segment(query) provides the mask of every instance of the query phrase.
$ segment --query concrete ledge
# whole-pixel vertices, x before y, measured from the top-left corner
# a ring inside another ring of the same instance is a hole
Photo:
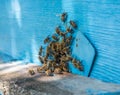
[[[110,83],[106,83],[99,80],[89,78],[76,75],[75,75],[68,73],[61,74],[57,74],[53,76],[46,76],[43,74],[36,73],[34,76],[30,76],[28,73],[28,69],[31,68],[35,69],[36,67],[36,66],[31,64],[27,65],[25,65],[17,64],[20,62],[15,62],[11,64],[1,64],[0,67],[0,95],[120,95],[120,85]],[[14,69],[12,68],[16,68],[16,70]],[[2,94],[3,93],[5,94]]]

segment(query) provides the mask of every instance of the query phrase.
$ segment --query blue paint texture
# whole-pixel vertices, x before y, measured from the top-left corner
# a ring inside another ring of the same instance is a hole
[[[55,27],[60,24],[60,21],[58,15],[63,12],[65,11],[69,13],[69,18],[73,19],[74,20],[78,23],[79,29],[89,40],[95,48],[97,53],[96,56],[93,67],[91,70],[90,77],[99,79],[108,82],[120,83],[120,38],[119,40],[120,34],[120,0],[75,0],[41,0],[0,0],[0,7],[1,11],[0,18],[0,52],[3,52],[2,53],[10,56],[14,59],[24,60],[26,62],[34,62],[38,64],[39,64],[38,55],[38,51],[41,44],[43,44],[43,39],[48,35],[52,35],[54,32]]]
[[[70,71],[74,74],[79,74],[85,76],[89,76],[89,72],[90,73],[93,61],[95,55],[95,51],[93,47],[83,34],[78,30],[76,30],[75,33],[77,35],[74,35],[75,39],[73,40],[72,51],[72,55],[75,59],[76,58],[80,60],[82,65],[83,65],[84,69],[83,71],[78,70],[80,69],[75,68],[73,64],[71,63],[69,66]]]
[[[113,92],[103,91],[90,89],[88,89],[86,90],[87,94],[88,95],[120,95],[120,91]]]

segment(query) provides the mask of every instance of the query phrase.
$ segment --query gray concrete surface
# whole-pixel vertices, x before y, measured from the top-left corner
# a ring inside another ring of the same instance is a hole
[[[53,76],[45,76],[45,74],[41,74],[36,72],[36,68],[37,66],[31,64],[27,65],[21,65],[21,62],[13,62],[9,64],[0,64],[0,91],[1,95],[120,95],[120,85],[111,83],[106,83],[99,80],[89,78],[81,76],[70,74],[71,73],[56,74]],[[32,76],[28,74],[28,70],[31,68],[32,68],[35,70],[36,74]],[[3,93],[5,94],[2,94]]]

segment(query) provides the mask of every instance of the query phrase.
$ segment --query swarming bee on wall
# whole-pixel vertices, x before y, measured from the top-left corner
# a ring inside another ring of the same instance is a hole
[[[73,63],[74,67],[78,68],[81,71],[85,70],[84,69],[82,64],[78,59],[74,58],[73,58],[71,53],[72,51],[71,47],[73,40],[73,34],[75,31],[73,30],[77,30],[77,25],[74,21],[70,20],[68,24],[67,21],[67,13],[65,12],[61,14],[60,18],[62,22],[63,22],[65,26],[64,27],[58,26],[60,27],[56,27],[55,32],[50,38],[49,36],[44,40],[44,44],[47,44],[46,50],[44,55],[42,52],[45,52],[43,51],[43,47],[41,45],[39,52],[39,59],[40,61],[43,65],[37,68],[37,71],[40,73],[45,73],[45,74],[50,76],[51,75],[56,74],[54,73],[61,74],[63,73],[61,72],[69,72],[68,63],[71,62]],[[29,73],[32,75],[36,73],[32,73],[31,72],[31,70],[29,70]],[[32,71],[33,72],[33,69]]]

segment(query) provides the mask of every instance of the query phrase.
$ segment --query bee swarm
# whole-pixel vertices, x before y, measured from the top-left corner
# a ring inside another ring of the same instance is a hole
[[[57,32],[50,37],[49,36],[44,40],[44,44],[47,44],[46,50],[44,55],[43,47],[41,45],[39,52],[39,59],[42,64],[43,65],[37,68],[37,72],[42,73],[44,73],[49,76],[55,74],[61,74],[63,72],[69,72],[68,63],[71,62],[72,62],[73,65],[81,71],[83,71],[84,70],[82,65],[80,61],[75,58],[72,57],[71,52],[72,52],[71,47],[73,39],[73,34],[75,29],[77,29],[77,26],[75,22],[71,20],[69,22],[69,27],[67,24],[67,13],[62,13],[60,17],[62,22],[63,22],[64,25],[65,23],[65,27],[64,31],[60,28],[62,27],[56,27],[55,32]],[[33,73],[32,71],[32,73],[30,72],[31,76]]]

